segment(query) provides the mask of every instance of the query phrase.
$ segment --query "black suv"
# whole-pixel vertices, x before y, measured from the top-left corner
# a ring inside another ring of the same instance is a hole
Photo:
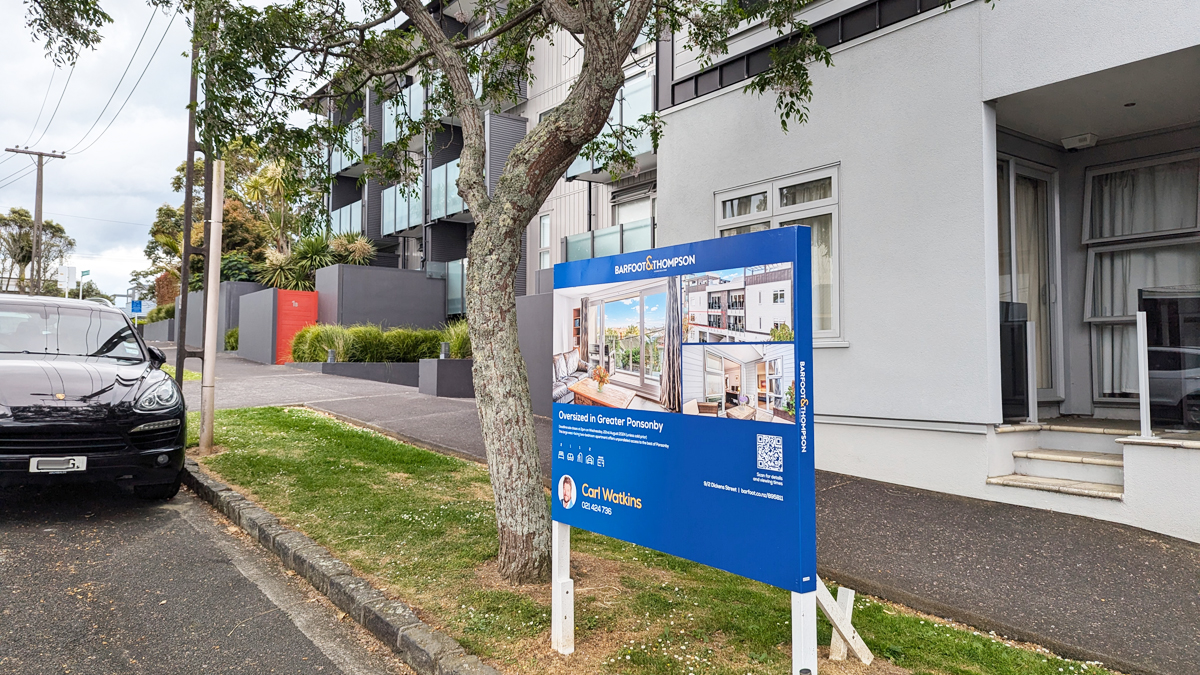
[[[146,346],[123,312],[93,302],[46,297],[0,296],[0,485],[111,481],[147,499],[170,499],[178,492],[182,473],[186,435],[186,413],[182,394],[172,379],[159,369],[166,360],[160,349]]]

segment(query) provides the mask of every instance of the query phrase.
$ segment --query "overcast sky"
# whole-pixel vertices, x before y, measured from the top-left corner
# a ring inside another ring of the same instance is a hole
[[[154,18],[135,57],[134,50],[153,13],[143,0],[106,0],[101,4],[114,21],[103,29],[104,39],[96,50],[82,53],[68,84],[69,68],[55,69],[41,45],[32,41],[25,25],[25,5],[20,2],[0,2],[0,65],[5,94],[0,99],[0,143],[6,148],[19,144],[33,149],[61,151],[79,144],[67,159],[51,161],[44,170],[44,216],[62,224],[77,242],[76,255],[67,263],[91,271],[91,276],[106,293],[125,293],[131,272],[149,266],[142,254],[157,207],[164,203],[180,204],[181,195],[171,191],[169,184],[173,169],[185,159],[188,82],[188,28],[182,15],[167,29],[170,18],[160,11]],[[7,213],[12,206],[34,210],[35,174],[10,182],[33,164],[27,157],[0,152],[0,211]],[[117,85],[132,56],[132,66],[118,89]],[[111,121],[132,89],[133,93],[122,111]],[[61,95],[61,103],[47,129],[47,124]],[[107,110],[100,114],[115,89],[116,94]],[[151,62],[150,58],[161,38],[163,43]],[[135,91],[132,86],[150,63]],[[44,96],[45,106],[35,127]],[[99,115],[100,122],[87,134]]]

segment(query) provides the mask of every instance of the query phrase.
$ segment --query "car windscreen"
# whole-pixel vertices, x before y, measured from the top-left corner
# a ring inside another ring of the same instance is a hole
[[[145,356],[130,325],[123,315],[101,309],[8,303],[0,302],[0,352],[102,357],[138,361],[144,360]]]

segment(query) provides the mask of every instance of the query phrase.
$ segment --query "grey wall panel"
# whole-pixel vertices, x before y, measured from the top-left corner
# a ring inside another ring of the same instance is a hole
[[[463,147],[463,140],[461,128],[449,124],[442,130],[436,131],[428,149],[431,160],[431,167],[435,168],[451,162],[460,157]]]
[[[276,289],[266,289],[242,296],[239,306],[239,345],[238,356],[261,363],[273,364],[275,360]]]
[[[552,369],[552,332],[553,293],[545,293],[537,295],[527,295],[516,298],[517,311],[519,347],[526,365],[534,414],[550,417],[552,413],[551,389],[553,376]]]
[[[424,271],[366,266],[334,265],[317,271],[316,288],[318,295],[318,322],[346,325],[362,323],[376,324],[385,328],[405,326],[423,328],[436,328],[445,322],[445,280],[428,278]]]
[[[356,201],[362,200],[362,191],[359,185],[357,178],[338,175],[333,182],[331,194],[331,209],[336,210]]]
[[[441,221],[427,228],[427,240],[426,257],[427,261],[442,262],[448,262],[464,258],[467,254],[467,247],[473,228],[473,224],[448,221]]]
[[[527,133],[528,120],[516,115],[492,113],[487,115],[485,120],[487,128],[486,178],[489,195],[493,192],[510,154],[514,147]]]
[[[535,287],[534,292],[538,294],[551,293],[554,288],[554,282],[553,267],[548,269],[538,270],[535,273]]]
[[[184,340],[188,346],[199,348],[203,345],[204,300],[202,291],[188,292],[188,309],[184,331]],[[176,338],[178,334],[180,322],[183,318],[180,312],[180,298],[176,298]]]
[[[144,324],[143,337],[147,342],[165,342],[174,341],[175,337],[175,319],[168,319],[160,321],[146,324]]]
[[[220,284],[220,296],[218,344],[218,351],[224,351],[224,336],[228,330],[239,327],[240,315],[240,299],[245,295],[263,290],[267,287],[257,282],[241,281],[227,281]]]

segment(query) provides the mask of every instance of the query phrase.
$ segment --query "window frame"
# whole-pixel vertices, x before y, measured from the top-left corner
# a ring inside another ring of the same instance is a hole
[[[1084,316],[1084,321],[1089,324],[1130,323],[1136,321],[1136,315],[1094,316],[1094,269],[1096,254],[1116,252],[1194,244],[1200,244],[1200,233],[1189,236],[1177,236],[1167,239],[1159,239],[1148,241],[1129,241],[1098,246],[1089,247],[1087,257],[1087,265],[1085,281]]]
[[[783,222],[828,214],[832,217],[831,250],[831,302],[832,314],[830,330],[813,330],[814,346],[839,347],[849,346],[844,337],[842,298],[842,269],[840,263],[840,238],[839,189],[840,162],[793,173],[763,181],[714,192],[714,231],[719,238],[725,230],[760,222],[769,222],[769,229],[779,228]],[[831,197],[784,207],[780,206],[779,189],[824,178],[831,178]],[[727,219],[722,218],[724,201],[759,193],[767,191],[767,210]]]
[[[1090,167],[1085,171],[1083,215],[1081,231],[1083,245],[1105,245],[1113,243],[1182,236],[1200,233],[1200,194],[1197,201],[1197,225],[1193,228],[1102,237],[1092,237],[1091,209],[1094,177],[1102,175],[1195,159],[1200,159],[1200,150],[1190,150],[1131,161]],[[1198,175],[1198,192],[1200,192],[1200,175]]]
[[[539,236],[538,257],[539,265],[538,270],[553,268],[553,257],[550,251],[553,241],[553,227],[551,214],[548,212],[538,214]],[[541,266],[543,254],[549,259],[550,263],[548,266]],[[545,233],[541,228],[545,225]]]

